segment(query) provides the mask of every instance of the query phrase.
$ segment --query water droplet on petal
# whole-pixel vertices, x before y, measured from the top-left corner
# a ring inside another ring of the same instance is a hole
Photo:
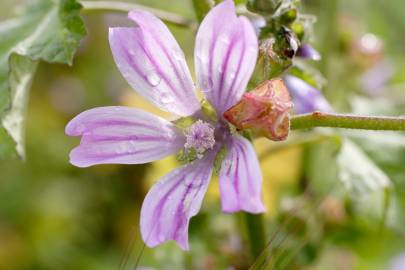
[[[164,136],[165,139],[169,141],[171,141],[175,139],[176,138],[175,134],[171,131],[166,131],[163,136]]]
[[[224,162],[223,160],[222,166],[221,164],[223,170],[226,171],[230,169],[231,165],[232,165],[230,160],[225,160]]]
[[[132,148],[133,151],[136,145],[136,141],[135,140],[131,140],[129,143]]]
[[[224,45],[228,45],[230,42],[230,40],[228,36],[222,35],[224,36],[220,36],[219,38],[219,42],[220,42]]]
[[[173,95],[167,92],[162,92],[160,95],[160,99],[159,99],[162,104],[166,104],[174,102],[175,99],[174,99]]]
[[[179,62],[184,60],[185,56],[184,58],[184,55],[182,51],[175,51],[174,53],[174,57],[178,62],[179,60]]]
[[[213,83],[214,85],[212,78],[205,78],[202,83],[201,87],[200,87],[202,92],[207,93],[207,92],[211,92],[213,87]]]
[[[258,48],[253,46],[249,46],[251,47],[248,47],[247,52],[250,54],[254,54],[252,53],[256,54],[258,50]]]
[[[199,55],[198,54],[197,59],[200,63],[200,65],[205,65],[207,64],[209,60],[207,56],[203,56]]]
[[[148,83],[152,86],[154,86],[154,87],[159,85],[161,81],[161,77],[154,71],[150,71],[152,72],[148,73],[146,78],[147,78]]]
[[[131,56],[136,56],[136,52],[134,50],[130,50],[129,53]]]

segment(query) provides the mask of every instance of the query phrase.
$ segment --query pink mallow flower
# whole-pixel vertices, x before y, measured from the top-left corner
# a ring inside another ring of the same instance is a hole
[[[181,118],[192,117],[195,121],[185,129],[180,129],[175,124],[150,113],[132,108],[115,106],[95,108],[81,113],[68,123],[65,133],[70,136],[81,136],[81,144],[70,152],[70,162],[79,167],[110,163],[129,164],[140,164],[154,161],[179,152],[195,154],[195,158],[188,163],[172,171],[157,182],[151,189],[144,200],[141,212],[140,225],[142,237],[147,246],[154,247],[168,240],[175,240],[182,249],[188,250],[188,227],[190,218],[198,213],[211,178],[218,153],[223,153],[222,165],[219,172],[222,212],[231,213],[243,210],[252,213],[259,213],[265,211],[261,196],[262,176],[258,160],[253,147],[249,141],[231,129],[222,114],[238,102],[242,97],[255,66],[258,52],[258,42],[254,29],[246,17],[236,17],[233,0],[226,0],[211,10],[202,22],[197,34],[195,50],[195,65],[197,84],[217,113],[217,121],[205,115],[195,93],[195,88],[182,51],[178,44],[166,26],[156,17],[146,11],[131,11],[128,17],[136,23],[135,27],[115,27],[109,29],[109,41],[116,64],[124,77],[136,92],[161,109],[177,115]]]

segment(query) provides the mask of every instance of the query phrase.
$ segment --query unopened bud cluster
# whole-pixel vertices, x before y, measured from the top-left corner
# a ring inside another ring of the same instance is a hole
[[[300,0],[249,0],[246,7],[252,12],[259,14],[264,18],[266,22],[265,26],[260,29],[260,63],[263,67],[265,79],[271,79],[279,76],[290,67],[292,66],[292,60],[297,53],[302,43],[305,39],[315,19],[311,16],[299,13],[298,7],[300,4]]]

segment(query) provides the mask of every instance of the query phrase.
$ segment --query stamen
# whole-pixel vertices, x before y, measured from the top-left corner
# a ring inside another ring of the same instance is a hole
[[[198,158],[201,158],[203,153],[207,150],[214,148],[215,142],[214,127],[210,124],[201,120],[198,120],[192,125],[188,128],[185,134],[186,138],[186,142],[184,146],[187,151],[191,150],[195,150]]]

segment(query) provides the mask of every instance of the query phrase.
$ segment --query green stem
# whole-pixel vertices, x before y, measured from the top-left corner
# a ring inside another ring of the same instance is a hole
[[[265,246],[265,238],[264,219],[263,215],[259,214],[242,213],[245,220],[248,237],[252,259],[253,260],[255,260],[261,253]]]
[[[178,26],[191,28],[190,27],[195,27],[195,23],[191,20],[180,15],[142,5],[138,4],[116,1],[82,1],[80,2],[83,7],[83,11],[86,12],[101,11],[128,12],[134,10],[144,10],[149,12],[153,14],[163,20]]]
[[[405,117],[391,117],[383,116],[379,117],[373,116],[360,116],[345,114],[338,114],[319,112],[314,112],[312,113],[293,116],[291,119],[291,130],[311,128],[318,127],[326,127],[343,128],[354,129],[377,130],[405,131]]]

